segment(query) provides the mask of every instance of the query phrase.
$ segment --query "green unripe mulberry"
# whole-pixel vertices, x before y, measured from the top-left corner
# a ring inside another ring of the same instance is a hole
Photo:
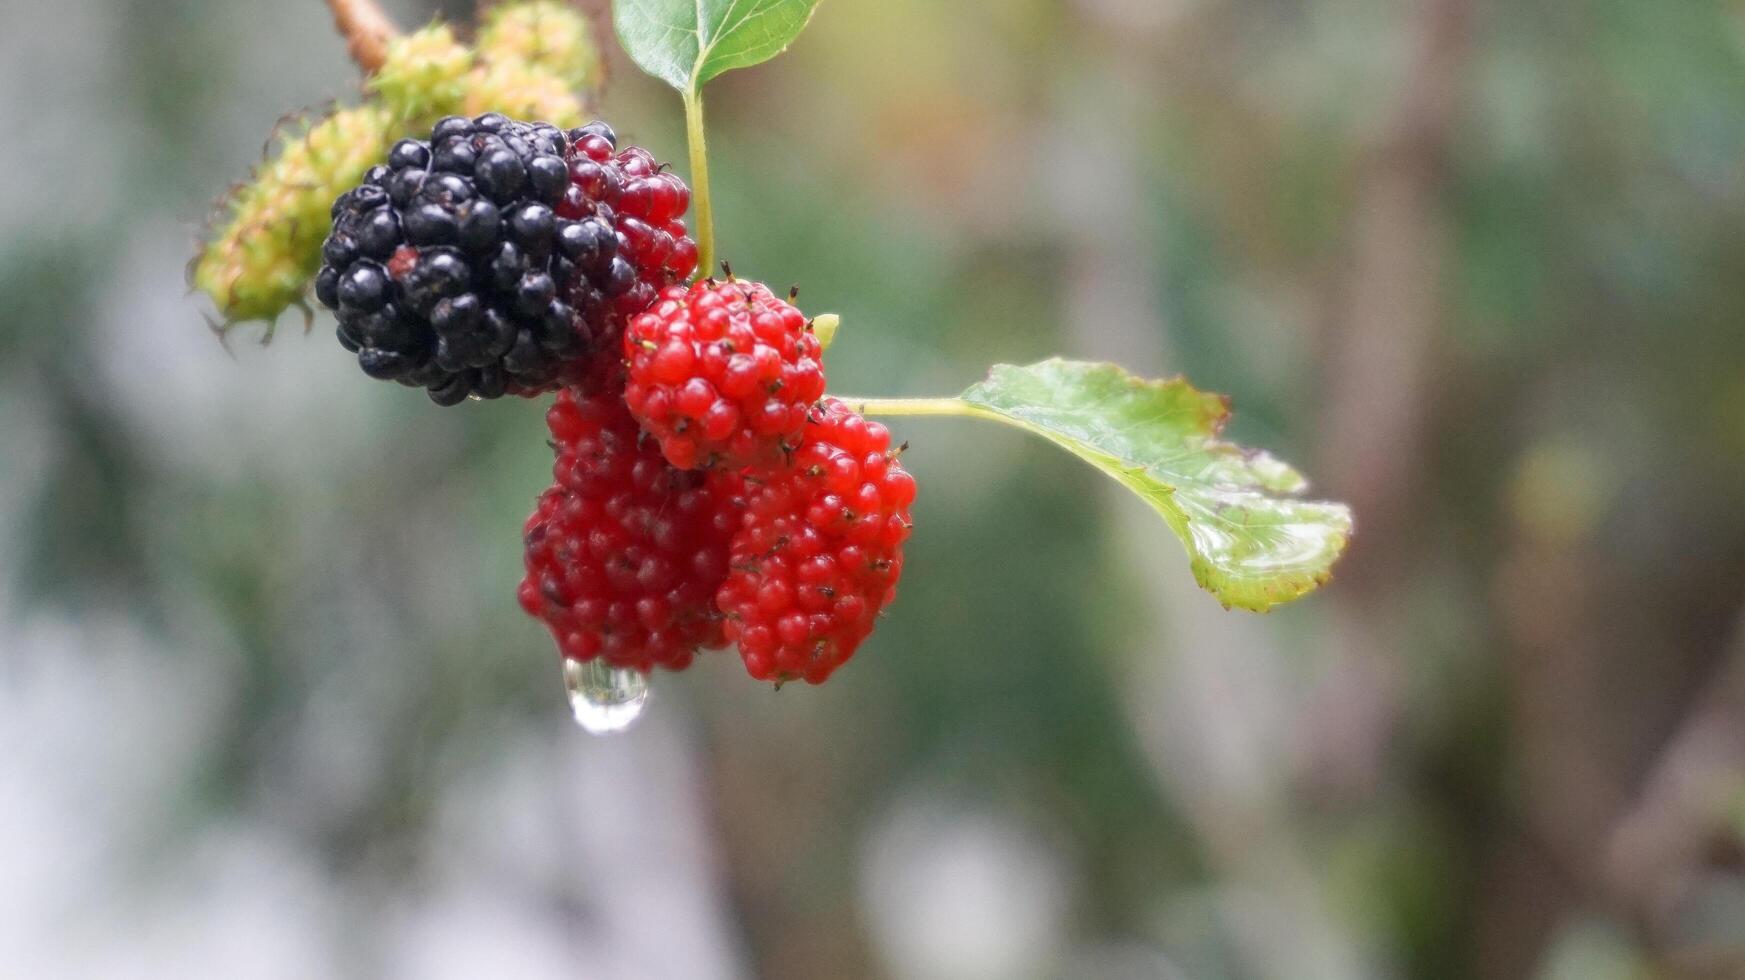
[[[517,119],[548,122],[563,128],[578,126],[587,121],[584,104],[579,96],[557,76],[521,62],[504,61],[475,68],[468,79],[461,113],[472,116],[488,112],[498,112]]]
[[[340,109],[284,139],[277,153],[228,199],[227,221],[192,264],[192,285],[209,296],[226,323],[276,319],[287,307],[299,303],[317,269],[334,199],[360,181],[367,168],[381,162],[397,137],[427,129],[442,115],[495,113],[571,127],[587,121],[580,92],[592,89],[601,80],[600,54],[585,16],[555,0],[504,3],[487,13],[474,51],[459,42],[446,24],[436,23],[389,41],[384,61],[366,84],[371,101],[361,107]]]
[[[439,117],[460,111],[469,74],[474,62],[473,53],[459,42],[446,24],[435,23],[410,34],[399,37],[389,43],[385,62],[367,84],[369,91],[400,119],[408,131],[426,130]]]
[[[366,170],[383,159],[393,138],[392,114],[381,106],[369,105],[342,109],[285,138],[279,150],[230,200],[229,221],[200,254],[192,270],[192,285],[209,296],[227,323],[255,320],[274,321],[288,307],[299,302],[320,262],[320,247],[330,225],[330,209],[336,197],[360,181]]]
[[[477,36],[476,49],[481,60],[493,64],[521,63],[555,78],[571,91],[592,92],[600,85],[603,72],[600,51],[587,18],[572,6],[553,0],[533,0],[525,3],[505,3],[488,10]]]

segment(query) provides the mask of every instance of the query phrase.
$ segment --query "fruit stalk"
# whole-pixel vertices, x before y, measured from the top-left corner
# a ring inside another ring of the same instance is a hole
[[[326,0],[335,20],[335,27],[347,43],[347,51],[354,62],[367,74],[374,74],[386,61],[389,43],[401,33],[375,0]]]
[[[712,201],[708,174],[707,153],[702,96],[699,88],[694,86],[684,99],[691,170],[692,203],[695,220],[695,238],[698,249],[698,276],[708,277],[714,273],[715,265]]]
[[[833,396],[863,415],[956,416],[983,418],[998,421],[1009,421],[997,413],[986,410],[957,398],[864,398],[838,395]]]

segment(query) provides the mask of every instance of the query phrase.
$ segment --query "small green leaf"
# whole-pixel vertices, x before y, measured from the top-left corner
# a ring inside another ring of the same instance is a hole
[[[1352,531],[1351,511],[1342,504],[1296,499],[1307,483],[1293,468],[1263,452],[1244,449],[1217,437],[1230,412],[1223,396],[1200,392],[1180,378],[1158,381],[1135,378],[1116,365],[1053,359],[1026,367],[1001,365],[959,397],[976,412],[1013,424],[1047,438],[1103,470],[1156,509],[1187,548],[1196,580],[1226,605],[1259,612],[1300,597],[1327,580]]]
[[[625,50],[643,70],[665,81],[690,98],[706,83],[724,72],[761,63],[784,51],[806,25],[820,0],[614,0],[614,24]]]
[[[820,348],[827,351],[832,344],[840,327],[841,319],[839,315],[832,313],[818,314],[812,319],[811,324],[812,329],[819,342]]]

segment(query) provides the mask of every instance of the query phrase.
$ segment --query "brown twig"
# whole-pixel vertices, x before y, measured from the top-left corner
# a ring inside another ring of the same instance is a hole
[[[1742,857],[1727,815],[1730,802],[1745,784],[1745,622],[1743,618],[1684,721],[1667,741],[1632,803],[1615,823],[1602,864],[1612,898],[1642,926],[1646,940],[1663,955],[1694,972],[1706,961],[1714,975],[1736,976],[1745,966],[1745,945],[1733,941],[1715,947],[1715,935],[1702,935],[1701,890],[1729,865],[1735,874]]]
[[[1413,50],[1391,121],[1365,166],[1353,216],[1348,274],[1343,283],[1343,327],[1331,341],[1327,367],[1331,388],[1322,468],[1337,480],[1332,490],[1360,516],[1364,529],[1340,573],[1346,588],[1368,591],[1396,580],[1389,562],[1404,551],[1389,546],[1411,522],[1410,507],[1415,497],[1414,477],[1422,467],[1422,428],[1435,379],[1435,344],[1442,325],[1441,288],[1445,272],[1448,230],[1441,216],[1450,146],[1467,80],[1472,47],[1475,0],[1419,0]]]
[[[1327,493],[1350,504],[1361,529],[1338,572],[1333,664],[1308,716],[1304,769],[1318,791],[1347,795],[1364,793],[1376,786],[1401,714],[1405,671],[1395,653],[1403,647],[1401,611],[1415,557],[1410,546],[1426,495],[1415,482],[1425,467],[1426,416],[1435,396],[1437,343],[1443,328],[1443,288],[1450,231],[1442,218],[1452,137],[1460,123],[1461,96],[1469,83],[1477,0],[1418,0],[1408,25],[1410,56],[1403,65],[1392,115],[1360,165],[1344,256],[1330,307],[1339,311],[1326,341],[1324,438],[1317,470],[1325,474]]]
[[[326,0],[332,12],[337,30],[346,41],[348,54],[366,74],[373,74],[385,62],[389,43],[401,33],[375,0]]]

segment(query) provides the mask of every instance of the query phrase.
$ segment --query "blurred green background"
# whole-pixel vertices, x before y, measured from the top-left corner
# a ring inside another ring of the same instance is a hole
[[[316,0],[0,0],[0,752],[0,975],[43,977],[1029,978],[1213,979],[1745,977],[1745,4],[1683,0],[828,0],[790,55],[711,87],[711,140],[723,251],[741,273],[802,286],[806,309],[843,313],[832,387],[857,394],[948,394],[988,365],[1061,353],[1189,377],[1235,398],[1237,439],[1277,451],[1358,511],[1359,535],[1332,586],[1267,617],[1227,612],[1194,588],[1176,542],[1143,505],[1059,451],[970,421],[896,420],[922,488],[902,596],[856,661],[825,687],[768,690],[724,654],[657,682],[648,717],[628,736],[591,740],[568,721],[550,640],[516,608],[521,522],[550,475],[538,404],[510,400],[449,410],[360,376],[321,316],[306,337],[289,316],[271,347],[216,343],[182,274],[210,200],[247,170],[276,116],[356,93],[357,77]],[[602,113],[626,137],[682,161],[680,106],[615,53]],[[400,1],[391,13],[415,25],[439,8]]]

